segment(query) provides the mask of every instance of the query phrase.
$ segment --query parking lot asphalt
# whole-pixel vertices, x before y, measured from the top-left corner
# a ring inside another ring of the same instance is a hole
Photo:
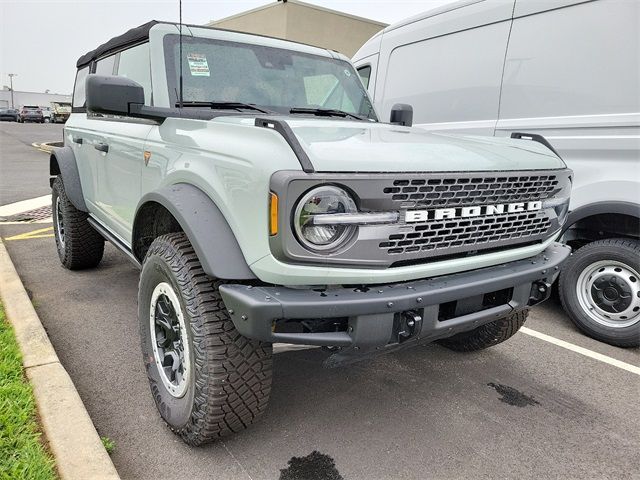
[[[47,155],[30,147],[33,142],[39,142],[62,141],[63,124],[37,124],[31,123],[21,124],[13,122],[0,122],[0,205],[17,202],[50,193]]]
[[[317,349],[276,354],[271,402],[264,419],[245,432],[202,448],[189,448],[166,428],[156,411],[148,387],[140,353],[136,308],[138,271],[109,244],[100,267],[80,272],[65,271],[59,263],[49,231],[12,240],[17,235],[47,228],[50,224],[0,225],[0,234],[61,360],[73,380],[100,434],[116,441],[113,461],[123,479],[274,479],[307,478],[312,479],[537,478],[640,478],[640,376],[521,333],[497,347],[472,354],[456,354],[436,345],[419,346],[346,367],[328,370],[320,365],[327,354]],[[633,365],[640,365],[640,351],[608,346],[579,334],[556,303],[552,301],[533,310],[525,326]],[[31,147],[15,145],[8,154],[2,142],[3,164],[21,161]],[[47,155],[34,151],[35,172],[40,158],[46,185]],[[293,474],[302,470],[310,473],[303,478]]]

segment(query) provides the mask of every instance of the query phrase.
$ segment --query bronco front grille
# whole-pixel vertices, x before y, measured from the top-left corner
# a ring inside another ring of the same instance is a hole
[[[383,195],[394,201],[402,202],[411,201],[427,206],[479,205],[483,204],[506,203],[546,199],[557,187],[559,182],[555,175],[528,175],[524,176],[502,176],[474,177],[470,176],[435,178],[403,178],[397,179],[383,188]]]
[[[380,248],[391,255],[422,252],[431,252],[461,248],[467,250],[470,246],[474,249],[486,248],[502,242],[512,243],[520,241],[528,241],[539,238],[548,231],[551,225],[545,213],[541,212],[526,212],[476,218],[466,218],[432,221],[403,226],[399,232],[389,235],[387,239],[379,244]]]
[[[296,238],[289,216],[282,234],[269,239],[274,256],[284,261],[320,263],[326,265],[381,267],[393,268],[442,259],[457,258],[537,244],[546,240],[561,227],[554,206],[545,204],[547,199],[565,199],[569,195],[571,170],[566,169],[543,170],[442,172],[326,173],[275,173],[270,188],[284,200],[283,211],[293,212],[303,194],[321,183],[336,185],[352,193],[359,211],[365,213],[398,212],[398,222],[359,225],[357,232],[344,248],[330,254],[306,250]],[[420,210],[424,215],[414,218],[406,212]],[[540,209],[529,209],[530,202],[542,202]],[[470,210],[474,207],[490,207],[495,209],[482,208]],[[448,209],[448,214],[435,212]]]

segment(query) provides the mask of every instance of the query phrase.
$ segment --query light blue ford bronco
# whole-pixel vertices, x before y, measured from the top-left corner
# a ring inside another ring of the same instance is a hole
[[[271,38],[200,27],[152,21],[111,40],[78,59],[72,113],[64,128],[64,147],[54,150],[50,162],[55,239],[61,262],[69,270],[97,267],[107,239],[141,269],[138,298],[142,352],[153,396],[162,417],[187,443],[197,445],[246,428],[265,412],[271,388],[273,343],[326,346],[328,366],[342,365],[407,346],[436,341],[456,351],[472,351],[495,345],[514,335],[526,319],[528,308],[547,298],[551,285],[570,249],[554,241],[566,219],[572,174],[541,136],[507,139],[432,134],[411,127],[412,111],[408,105],[396,105],[388,122],[379,119],[356,71],[346,57],[332,51]]]

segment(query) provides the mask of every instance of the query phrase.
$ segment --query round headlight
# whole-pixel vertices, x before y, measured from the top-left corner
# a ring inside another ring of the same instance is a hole
[[[318,224],[314,223],[314,216],[358,212],[354,201],[343,189],[333,186],[322,186],[307,192],[298,202],[294,215],[294,228],[299,241],[306,247],[312,250],[318,250],[325,251],[335,249],[347,242],[357,227],[353,225],[339,224]]]

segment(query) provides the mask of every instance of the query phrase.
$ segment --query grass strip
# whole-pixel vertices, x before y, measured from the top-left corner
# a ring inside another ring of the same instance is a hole
[[[31,387],[24,375],[20,352],[12,329],[6,320],[3,308],[0,303],[0,480],[48,480],[57,478],[53,460],[41,442],[41,435],[37,421],[37,410]]]

